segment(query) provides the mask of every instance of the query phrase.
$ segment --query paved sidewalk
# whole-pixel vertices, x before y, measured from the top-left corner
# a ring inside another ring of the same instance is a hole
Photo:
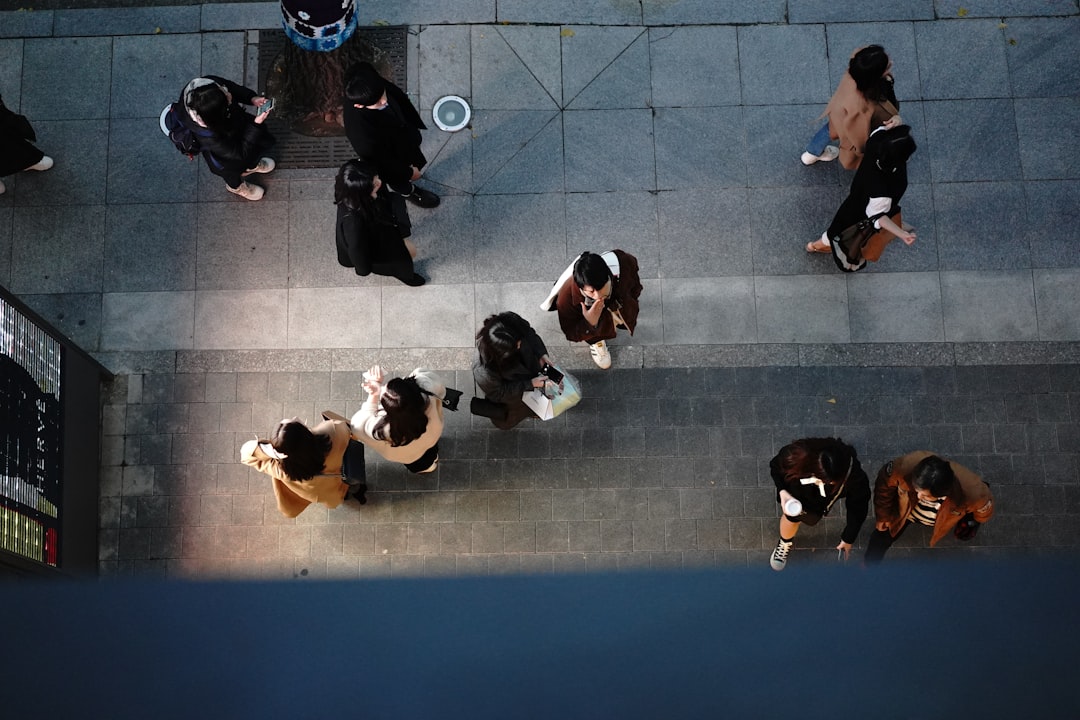
[[[777,517],[763,470],[778,446],[809,432],[839,433],[857,445],[870,472],[891,454],[921,447],[953,454],[984,472],[1002,497],[1001,512],[976,545],[993,549],[1074,546],[1078,535],[1076,363],[1080,363],[1080,265],[1077,254],[1080,18],[1075,2],[985,2],[961,15],[959,3],[910,0],[891,4],[636,0],[361,1],[360,20],[410,26],[409,92],[426,113],[441,94],[462,94],[475,108],[470,132],[427,131],[428,180],[445,196],[440,209],[412,213],[425,288],[353,275],[334,261],[332,170],[274,172],[257,205],[227,194],[219,179],[179,156],[157,131],[157,114],[191,76],[211,72],[256,84],[258,30],[279,23],[276,2],[0,13],[0,89],[7,104],[30,116],[55,169],[11,178],[0,200],[0,282],[120,375],[106,409],[101,565],[109,573],[164,573],[182,576],[473,572],[765,561]],[[294,522],[277,516],[266,480],[236,463],[240,443],[286,416],[356,408],[359,372],[375,361],[403,373],[420,364],[450,373],[466,393],[472,333],[487,313],[515,309],[536,325],[556,356],[582,372],[590,399],[563,421],[508,433],[493,433],[461,413],[450,418],[439,474],[418,479],[376,463],[374,501],[362,510],[312,508]],[[902,113],[919,143],[903,207],[919,238],[912,248],[897,244],[869,271],[848,277],[801,247],[827,225],[851,178],[834,163],[803,167],[797,158],[855,46],[880,41],[892,55]],[[564,342],[553,317],[536,309],[551,282],[579,250],[614,247],[637,254],[645,287],[638,335],[616,341],[613,373],[590,372],[587,350]],[[801,548],[835,546],[820,530],[800,535]]]

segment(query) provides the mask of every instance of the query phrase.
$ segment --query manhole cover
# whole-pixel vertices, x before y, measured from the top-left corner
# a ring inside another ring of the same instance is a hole
[[[266,123],[278,141],[273,153],[277,161],[277,167],[285,169],[310,168],[337,168],[346,161],[354,157],[354,152],[340,125],[333,122],[315,122],[295,123],[320,136],[305,135],[295,129],[292,119],[274,113]],[[359,27],[347,43],[331,53],[311,53],[311,57],[320,56],[319,61],[338,62],[343,66],[359,60],[375,60],[375,66],[385,73],[389,69],[391,81],[403,88],[407,87],[407,26],[389,26],[385,27]],[[259,87],[268,93],[272,93],[275,64],[290,43],[282,30],[262,30],[259,35],[258,56]],[[295,47],[297,53],[304,52]],[[335,92],[339,99],[341,92]]]

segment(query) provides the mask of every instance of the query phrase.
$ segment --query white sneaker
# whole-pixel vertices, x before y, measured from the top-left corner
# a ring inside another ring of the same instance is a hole
[[[808,166],[820,161],[828,162],[836,159],[839,155],[839,150],[836,146],[828,145],[820,155],[814,155],[808,152],[802,153],[801,158],[802,163]]]
[[[609,369],[612,363],[611,356],[604,341],[601,341],[590,345],[590,351],[592,358],[596,365],[602,369]]]
[[[252,201],[260,200],[266,191],[260,186],[251,184],[243,181],[238,188],[232,188],[227,185],[227,189],[232,193]]]
[[[276,166],[276,162],[272,158],[266,157],[262,157],[254,168],[250,169],[241,174],[245,176],[256,173],[263,174],[268,173],[274,170]]]
[[[785,568],[788,557],[793,546],[793,540],[785,542],[780,538],[770,558],[770,567],[774,570],[781,571]]]
[[[43,158],[37,163],[27,168],[27,170],[44,171],[53,167],[54,163],[53,159],[48,156],[43,156]]]

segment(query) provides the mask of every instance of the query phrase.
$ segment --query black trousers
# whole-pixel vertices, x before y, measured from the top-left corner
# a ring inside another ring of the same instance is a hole
[[[876,529],[870,537],[864,559],[865,564],[876,564],[881,562],[886,552],[892,545],[904,532],[911,523],[911,521],[907,521],[894,538],[891,534],[889,530],[881,531]]]

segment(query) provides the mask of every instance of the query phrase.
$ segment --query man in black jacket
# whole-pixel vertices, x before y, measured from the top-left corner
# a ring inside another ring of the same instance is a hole
[[[402,90],[379,75],[371,63],[361,62],[348,69],[344,80],[345,94],[343,120],[347,136],[359,158],[374,165],[380,178],[390,189],[422,208],[435,208],[440,202],[439,195],[414,185],[427,161],[421,150],[421,130],[426,128],[417,110]]]

